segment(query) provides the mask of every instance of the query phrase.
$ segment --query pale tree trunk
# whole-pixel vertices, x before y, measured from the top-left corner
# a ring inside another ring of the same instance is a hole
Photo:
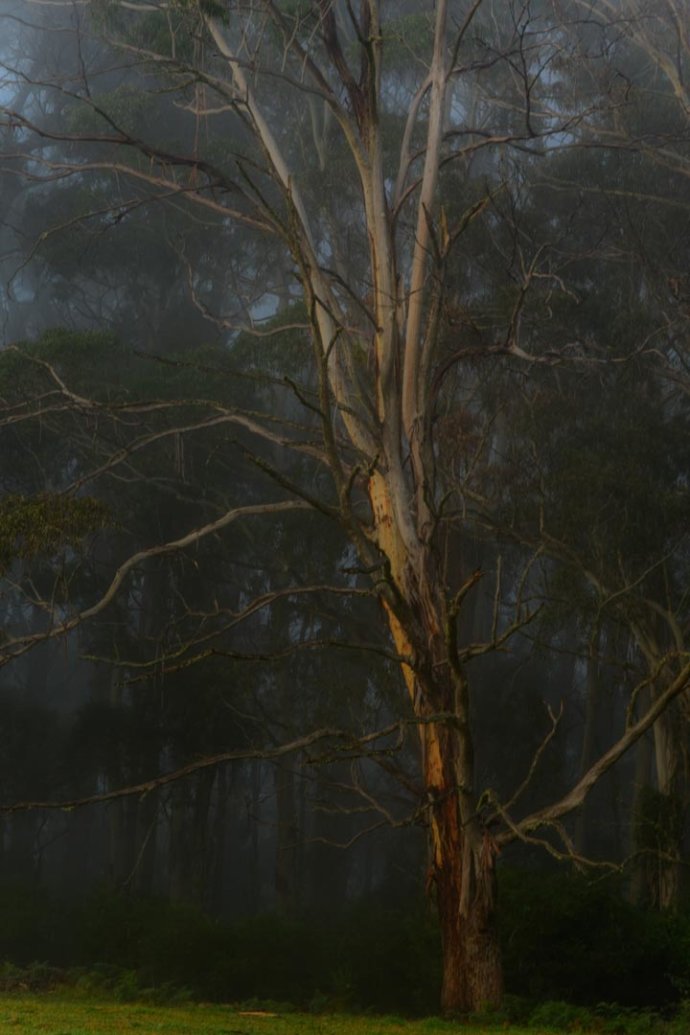
[[[193,901],[203,907],[208,908],[210,904],[210,833],[209,829],[213,790],[217,774],[217,770],[213,769],[199,774],[195,782],[192,804],[192,823],[186,835],[192,839],[191,867],[190,871],[188,897]]]
[[[645,805],[645,798],[649,788],[652,759],[651,735],[640,739],[636,747],[635,760],[634,792],[632,807],[632,836],[630,846],[630,851],[633,858],[633,869],[630,887],[630,897],[632,902],[638,905],[645,904],[647,900],[649,858],[642,848],[641,841],[641,834]]]
[[[261,847],[259,835],[261,807],[262,763],[257,759],[250,762],[248,778],[249,782],[248,799],[250,804],[249,817],[249,841],[250,861],[245,902],[251,915],[255,915],[261,907],[261,889],[262,885],[261,874]]]
[[[293,913],[297,905],[297,868],[298,834],[294,787],[294,772],[288,761],[274,766],[273,772],[276,801],[275,890],[279,911],[285,914]]]
[[[136,817],[136,833],[137,855],[134,865],[132,884],[138,894],[148,897],[154,893],[156,871],[157,855],[158,804],[155,796],[149,796],[142,801],[138,802]]]
[[[229,826],[230,822],[228,804],[229,797],[231,792],[233,772],[231,767],[224,765],[218,767],[216,783],[216,803],[213,833],[213,850],[209,883],[210,889],[209,896],[211,911],[217,915],[223,915],[225,904],[225,875],[227,867],[226,853],[232,840],[229,834]]]
[[[387,561],[388,586],[381,596],[398,653],[410,662],[401,666],[419,728],[430,844],[428,884],[435,892],[442,937],[443,961],[441,1003],[444,1013],[461,1013],[499,1004],[503,989],[501,959],[496,924],[495,853],[493,843],[477,818],[468,685],[458,662],[455,622],[463,598],[476,580],[471,577],[450,603],[434,529],[434,462],[431,437],[428,389],[440,300],[429,268],[432,245],[431,215],[436,207],[437,182],[448,93],[447,58],[447,3],[438,0],[435,10],[434,48],[428,75],[413,104],[407,126],[411,133],[417,105],[428,94],[426,146],[417,202],[416,232],[407,295],[399,296],[394,242],[387,220],[380,215],[385,209],[380,135],[373,107],[370,120],[369,167],[361,173],[371,242],[371,264],[378,291],[375,301],[378,415],[382,425],[381,460],[368,481],[375,544]],[[403,192],[410,163],[410,135],[405,130],[395,197]],[[444,223],[437,230],[443,250],[448,244]]]
[[[326,806],[331,794],[331,783],[324,773],[317,772],[313,792],[315,802],[324,802],[312,809],[312,823],[307,840],[309,845],[308,889],[305,896],[306,904],[315,915],[328,915],[340,909],[347,900],[347,892],[352,855],[342,849],[339,843],[342,837],[342,818],[337,811]],[[346,781],[349,775],[349,767],[337,766],[328,774]]]
[[[169,838],[168,853],[169,868],[167,894],[172,901],[184,901],[188,883],[187,876],[189,869],[189,839],[187,835],[188,821],[188,788],[184,783],[172,787],[168,802],[168,834]]]
[[[587,658],[585,720],[579,771],[580,776],[587,772],[597,755],[597,725],[600,720],[600,652],[601,630],[598,624],[591,636]],[[577,815],[575,830],[575,844],[580,855],[586,856],[591,849],[591,834],[592,802],[588,799],[583,804]]]
[[[653,763],[657,786],[642,788],[637,798],[636,832],[644,877],[645,898],[648,905],[662,911],[673,911],[678,908],[681,895],[685,818],[687,803],[687,763],[685,749],[687,728],[687,699],[672,702],[659,716],[653,726]],[[636,622],[634,628],[637,643],[646,659],[650,674],[649,700],[653,703],[660,699],[677,676],[675,665],[669,662],[665,625],[658,622],[652,623]],[[683,639],[675,621],[669,620],[668,624],[679,653],[683,651]]]
[[[684,822],[684,760],[681,737],[685,724],[676,704],[665,711],[654,726],[654,740],[658,795],[656,805],[656,815],[649,818],[655,825],[657,846],[656,877],[653,905],[663,911],[674,910],[679,906],[681,886]]]
[[[428,76],[417,97],[429,96],[426,147],[417,203],[416,232],[407,293],[400,298],[394,242],[387,218],[379,127],[373,102],[369,120],[369,163],[361,172],[370,235],[371,261],[377,292],[374,300],[377,410],[381,426],[380,460],[368,479],[375,545],[386,559],[387,585],[380,594],[399,655],[410,660],[401,666],[419,728],[430,844],[428,886],[435,891],[442,937],[443,961],[441,1004],[445,1013],[461,1013],[499,1004],[503,989],[501,960],[495,917],[496,889],[494,844],[477,819],[468,685],[458,662],[455,623],[462,599],[474,583],[472,576],[451,603],[434,533],[434,461],[431,443],[428,387],[440,302],[429,267],[432,244],[431,215],[435,208],[443,126],[448,94],[446,34],[448,14],[445,0],[436,3],[434,46]],[[409,167],[409,138],[405,132],[396,195],[402,192]],[[439,233],[442,248],[448,247],[443,224]]]
[[[641,743],[634,807],[634,849],[636,856],[636,865],[632,891],[634,901],[661,911],[674,911],[679,905],[681,889],[685,803],[683,795],[684,779],[679,727],[674,722],[674,709],[670,709],[668,714],[662,716],[654,726],[652,744]],[[655,770],[656,781],[650,781],[652,765]]]

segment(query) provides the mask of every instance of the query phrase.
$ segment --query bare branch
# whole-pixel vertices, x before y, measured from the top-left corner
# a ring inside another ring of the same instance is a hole
[[[677,676],[650,706],[642,717],[634,724],[628,727],[622,736],[597,760],[577,783],[559,801],[536,812],[515,823],[513,829],[498,835],[496,840],[501,844],[506,844],[514,840],[519,834],[527,834],[542,827],[553,823],[581,806],[588,794],[600,779],[640,738],[650,728],[672,701],[688,689],[690,685],[690,662],[686,662]]]
[[[0,646],[0,667],[24,653],[37,643],[43,642],[66,634],[87,620],[101,613],[113,601],[129,574],[144,561],[156,557],[178,552],[189,546],[196,545],[205,538],[222,530],[239,518],[279,513],[300,509],[312,509],[303,500],[286,500],[273,503],[257,504],[233,508],[214,521],[192,530],[180,538],[139,551],[126,560],[117,570],[108,588],[96,603],[63,621],[59,621],[46,630],[28,635],[5,639]]]

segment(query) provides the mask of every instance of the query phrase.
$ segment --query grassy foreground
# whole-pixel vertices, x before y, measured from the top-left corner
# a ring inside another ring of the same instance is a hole
[[[498,1030],[480,1025],[460,1025],[434,1018],[416,1021],[370,1016],[316,1015],[291,1013],[279,1014],[236,1010],[230,1007],[213,1005],[162,1007],[137,1004],[121,1004],[98,1000],[68,999],[61,995],[0,995],[0,1032],[4,1035],[279,1035],[453,1035],[457,1032],[463,1035],[483,1035]],[[552,1035],[548,1028],[510,1028],[511,1035]]]

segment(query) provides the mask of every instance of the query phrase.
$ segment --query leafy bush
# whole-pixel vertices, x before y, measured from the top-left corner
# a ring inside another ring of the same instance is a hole
[[[211,1000],[291,1003],[314,1010],[365,1010],[412,1015],[432,1014],[437,1009],[441,967],[438,928],[431,911],[424,902],[390,910],[371,900],[354,906],[327,926],[313,919],[268,915],[246,918],[227,925],[214,921],[192,906],[101,891],[79,904],[56,903],[35,888],[0,891],[3,925],[0,935],[0,959],[12,960],[0,974],[0,987],[41,987],[55,978],[54,966],[75,968],[80,989],[125,999],[169,1000],[179,995]],[[521,1024],[529,1020],[561,1030],[583,1023],[581,1008],[589,1006],[591,1031],[653,1033],[659,1019],[629,1009],[670,1008],[690,990],[690,913],[672,919],[636,909],[626,902],[617,884],[558,873],[504,871],[500,882],[502,934],[508,994],[499,1020]],[[30,964],[36,958],[47,960],[51,967]],[[616,1002],[623,1006],[597,1007],[600,1002]],[[683,1035],[690,1027],[674,1022]]]
[[[94,896],[82,910],[77,927],[80,933],[80,962],[88,967],[95,962],[137,974],[141,987],[157,988],[166,982],[191,989],[194,995],[211,1000],[273,1000],[321,1009],[344,1010],[349,1008],[404,1011],[411,1014],[431,1013],[437,1006],[440,956],[436,926],[423,905],[404,910],[384,910],[367,903],[352,909],[340,922],[329,925],[277,915],[253,916],[226,926],[214,922],[193,906],[173,905],[157,900],[141,900],[103,893]]]
[[[33,962],[27,966],[23,967],[6,961],[0,965],[0,992],[4,993],[13,992],[41,992],[51,990],[68,982],[68,976],[63,970],[40,962]]]
[[[338,966],[350,976],[350,1003],[362,1008],[372,1007],[389,1012],[403,1011],[415,1015],[429,1014],[437,1010],[441,968],[440,942],[437,925],[425,903],[413,903],[407,910],[397,909],[384,910],[372,902],[364,902],[351,910],[345,919],[336,943]]]
[[[89,969],[83,969],[69,972],[68,976],[73,982],[74,989],[88,996],[103,996],[121,1002],[143,1002],[157,1004],[180,1004],[188,1002],[192,999],[192,992],[183,986],[178,986],[171,982],[165,982],[155,987],[147,987],[140,974],[134,970],[122,969],[115,966],[100,965]]]
[[[530,1015],[529,1022],[532,1026],[547,1027],[556,1031],[571,1031],[584,1030],[590,1026],[591,1016],[588,1010],[562,1001],[546,1001],[535,1008]]]
[[[648,1011],[638,1011],[612,1004],[604,1003],[597,1006],[593,1013],[596,1022],[595,1030],[600,1031],[606,1035],[655,1035],[662,1032],[669,1033],[669,1029],[658,1014]]]
[[[683,945],[688,924],[637,908],[624,899],[620,885],[614,880],[594,880],[575,874],[509,871],[501,875],[501,929],[508,991],[536,1000],[564,1001],[592,1005],[602,1002],[614,1002],[636,1007],[659,1007],[679,999],[677,980],[688,971],[688,955]]]
[[[55,965],[68,962],[71,951],[71,931],[65,908],[32,884],[13,883],[0,887],[0,913],[2,920],[0,927],[0,960],[11,960],[13,964],[24,967],[37,959],[48,960]]]

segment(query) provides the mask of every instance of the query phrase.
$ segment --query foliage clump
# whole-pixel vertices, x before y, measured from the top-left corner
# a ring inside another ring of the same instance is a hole
[[[75,548],[88,535],[104,527],[109,521],[108,511],[104,504],[92,497],[73,498],[58,494],[44,493],[32,496],[10,495],[0,501],[0,570],[6,569],[14,558],[28,559],[43,554],[54,554],[58,549],[68,546]]]

